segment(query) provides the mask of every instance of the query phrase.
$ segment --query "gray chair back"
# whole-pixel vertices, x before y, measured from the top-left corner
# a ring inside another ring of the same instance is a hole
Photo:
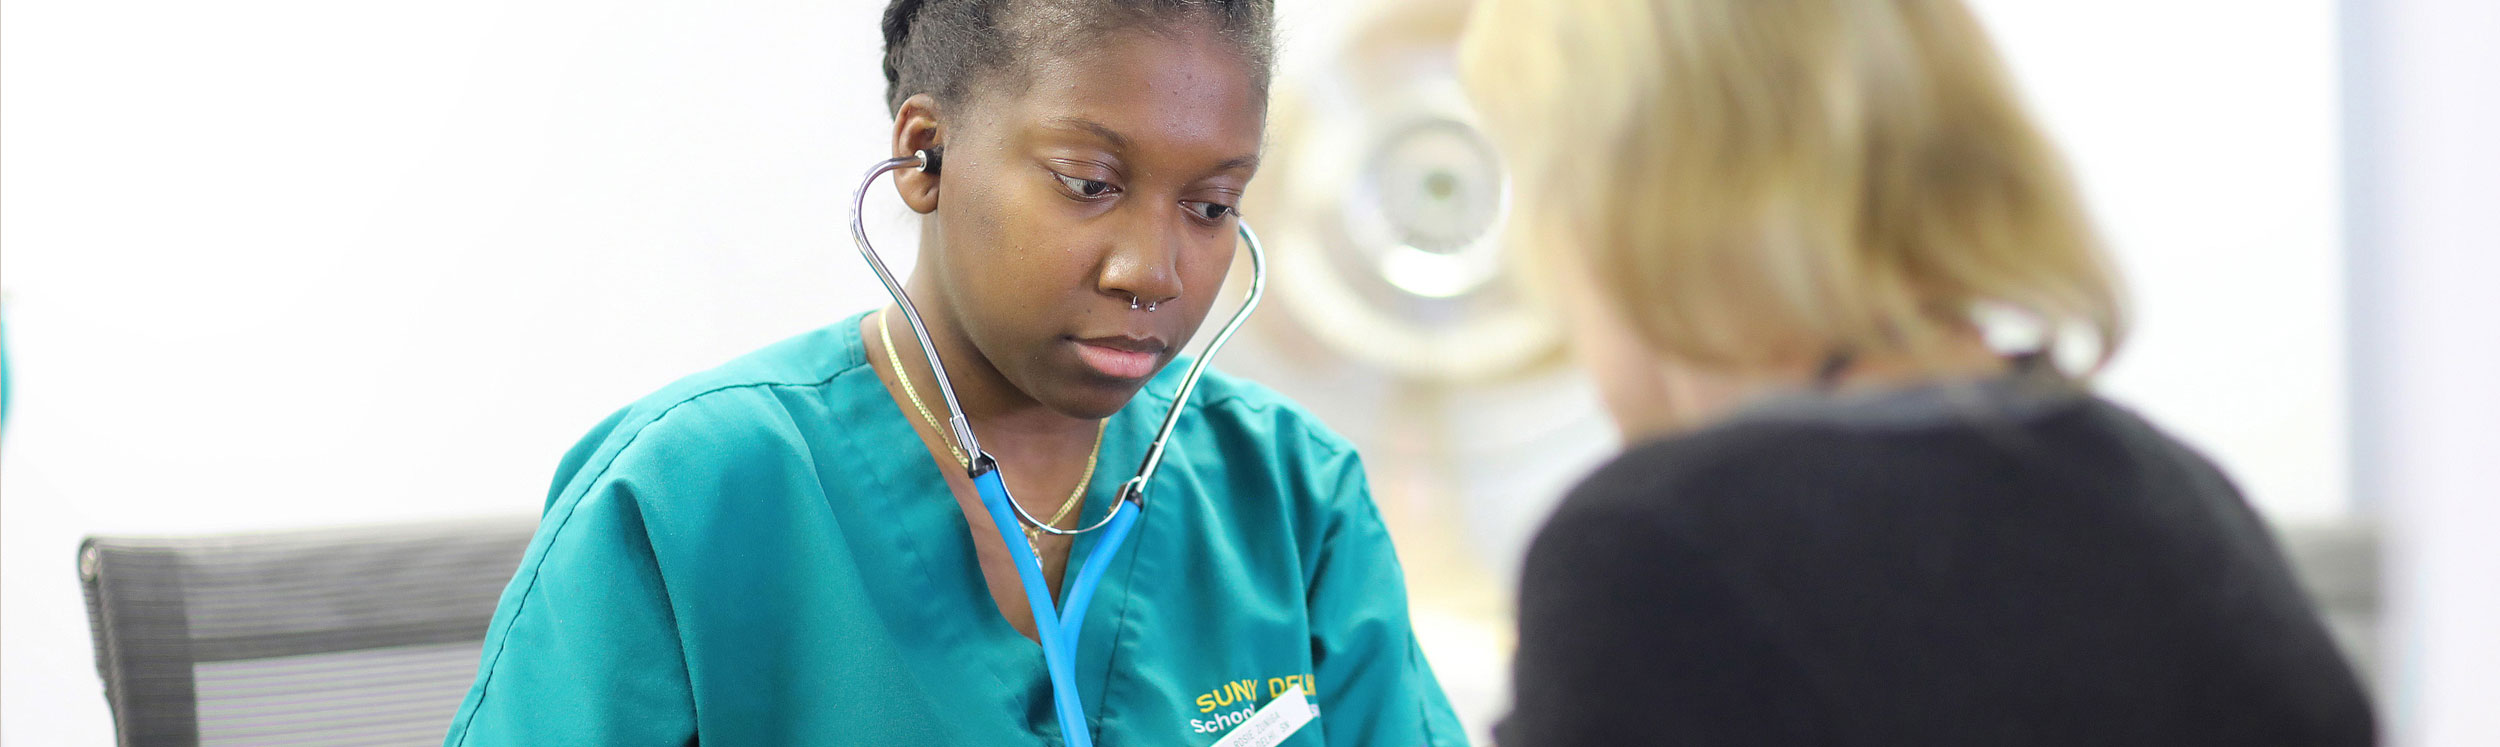
[[[486,626],[536,527],[535,517],[381,527],[189,537],[89,537],[78,555],[98,663],[121,745],[218,745],[439,744],[474,675]]]
[[[2381,530],[2373,521],[2357,520],[2298,522],[2277,527],[2282,548],[2300,583],[2316,606],[2329,631],[2361,677],[2384,695],[2379,638],[2382,631],[2383,606],[2381,584],[2383,562]]]

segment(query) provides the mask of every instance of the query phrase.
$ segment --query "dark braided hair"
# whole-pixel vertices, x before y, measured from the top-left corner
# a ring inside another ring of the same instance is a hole
[[[885,48],[883,60],[889,112],[898,111],[904,99],[927,92],[946,105],[962,101],[970,84],[983,76],[1019,69],[1018,63],[1038,51],[1057,51],[1088,43],[1113,30],[1187,22],[1210,23],[1242,53],[1257,73],[1256,88],[1264,91],[1273,54],[1273,0],[891,0],[882,20]]]

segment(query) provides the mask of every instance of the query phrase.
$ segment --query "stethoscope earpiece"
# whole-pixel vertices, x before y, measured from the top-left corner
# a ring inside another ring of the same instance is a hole
[[[927,174],[935,175],[939,173],[942,163],[942,147],[933,147],[916,151],[915,155],[920,161],[920,170]]]

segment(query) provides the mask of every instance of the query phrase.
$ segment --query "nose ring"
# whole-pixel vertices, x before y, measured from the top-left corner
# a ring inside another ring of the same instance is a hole
[[[1142,302],[1142,307],[1144,311],[1153,312],[1158,308],[1160,302]],[[1141,301],[1137,296],[1132,296],[1128,308],[1132,310],[1136,310],[1141,308]]]

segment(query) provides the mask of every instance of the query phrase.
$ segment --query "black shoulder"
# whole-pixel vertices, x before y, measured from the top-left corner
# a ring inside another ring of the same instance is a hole
[[[1583,507],[1609,513],[1628,510],[1687,516],[1726,501],[1745,501],[1765,509],[1813,490],[1819,483],[1843,480],[1864,448],[1861,437],[1841,430],[1794,424],[1740,423],[1636,444],[1595,470],[1567,495],[1562,508]]]

